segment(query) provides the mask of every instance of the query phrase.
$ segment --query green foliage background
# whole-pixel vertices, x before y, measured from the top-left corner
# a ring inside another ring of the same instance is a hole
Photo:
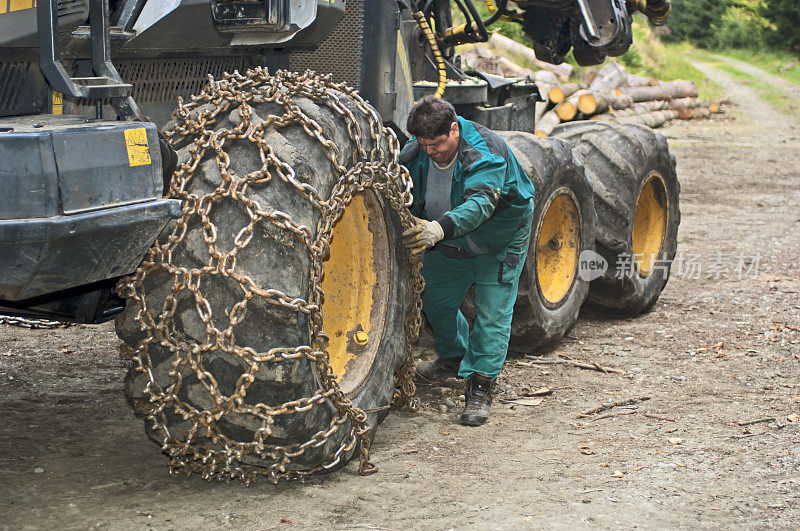
[[[757,50],[773,48],[800,55],[800,0],[672,0],[673,9],[667,24],[663,39],[674,42],[687,41],[696,46],[709,49],[718,49],[731,48]]]
[[[730,56],[759,66],[763,69],[795,83],[800,83],[800,0],[672,0],[672,11],[666,26],[653,29],[640,13],[634,17],[633,31],[634,37],[632,47],[621,56],[614,59],[624,65],[628,72],[664,80],[683,79],[696,82],[702,99],[716,99],[724,96],[720,87],[711,82],[692,65],[693,60],[714,61],[713,53]],[[490,28],[524,44],[531,46],[518,23],[500,21]],[[576,65],[570,51],[566,60],[575,66],[572,77],[574,81],[580,81],[586,69]],[[483,16],[488,16],[484,0],[472,0]],[[536,68],[513,57],[522,66]],[[454,8],[455,19],[459,22],[459,15]]]
[[[714,50],[730,48],[748,50],[780,50],[800,57],[800,0],[671,0],[672,11],[665,27],[660,29],[658,36],[668,42],[688,42],[697,47]],[[511,22],[499,22],[492,27],[518,41],[525,42],[524,36],[519,25]],[[489,16],[483,0],[472,0],[483,16]],[[458,10],[454,9],[455,15],[459,18]]]

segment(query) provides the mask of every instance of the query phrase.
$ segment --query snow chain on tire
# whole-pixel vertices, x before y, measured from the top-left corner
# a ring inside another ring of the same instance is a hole
[[[67,328],[75,325],[75,323],[56,321],[45,319],[15,317],[17,316],[0,315],[0,325],[6,325],[31,329],[46,329]]]
[[[281,479],[294,479],[342,465],[358,444],[361,475],[377,470],[369,458],[370,428],[365,411],[354,406],[340,387],[329,361],[322,311],[324,262],[329,256],[333,227],[355,195],[369,189],[386,201],[397,214],[402,229],[410,228],[411,179],[406,169],[398,163],[400,145],[394,133],[384,126],[375,111],[350,87],[309,71],[302,74],[280,71],[273,75],[258,67],[243,74],[237,72],[209,82],[202,92],[186,103],[180,101],[167,135],[172,145],[192,145],[190,160],[181,163],[171,179],[169,196],[183,200],[183,216],[160,237],[135,273],[119,282],[117,292],[131,300],[141,339],[123,347],[123,356],[131,358],[146,383],[143,396],[150,402],[145,421],[160,435],[171,473],[199,473],[207,480],[240,479],[248,484],[262,474],[274,483]],[[237,254],[264,233],[253,230],[261,224],[302,245],[311,268],[306,300],[258,284],[237,269]],[[245,319],[250,301],[258,298],[275,307],[302,313],[308,328],[308,345],[275,347],[263,352],[236,343],[236,327]],[[322,197],[314,187],[296,177],[293,167],[279,158],[267,141],[268,132],[299,125],[312,141],[320,143],[335,181],[329,197]],[[319,387],[314,394],[274,406],[244,400],[260,367],[307,360],[317,369]],[[405,359],[397,377],[392,407],[416,407],[411,345],[418,337],[421,315],[420,295],[424,286],[419,259],[410,263],[414,302],[405,319]],[[250,196],[250,190],[278,178],[295,191],[299,201],[309,202],[320,217],[315,230]],[[330,424],[303,442],[271,443],[281,439],[272,432],[276,417],[301,413],[324,405],[333,406]],[[323,135],[323,128],[294,102],[296,96],[334,112],[344,122],[355,153],[352,161],[344,161],[336,144]],[[233,239],[233,248],[225,252],[217,244],[217,228],[208,215],[215,202],[236,201],[250,221]],[[202,286],[215,276],[231,279],[240,287],[241,300],[228,309],[229,326],[218,329]],[[172,253],[178,244],[192,234],[190,223],[201,235],[208,250],[208,262],[200,268],[176,264]],[[204,356],[211,353],[228,358],[246,368],[226,395],[216,377],[204,365]],[[242,176],[232,169],[226,143],[249,142],[257,147],[262,166]],[[180,331],[174,318],[180,298],[189,299],[204,327],[206,337],[201,342]],[[204,156],[218,167],[222,182],[209,194],[190,193],[189,185]],[[320,466],[306,467],[296,461],[305,451],[322,447],[335,432],[349,426],[350,433]],[[148,275],[169,275],[172,284],[162,307],[148,307],[144,283]],[[214,403],[205,409],[189,403],[178,393],[187,374],[197,378]],[[256,425],[252,442],[234,440],[219,427],[228,417],[245,418]],[[149,349],[151,345],[167,349],[173,356],[166,386],[161,372],[157,377]],[[187,422],[189,427],[182,437],[168,426],[167,414]],[[284,113],[258,117],[250,106],[266,104]],[[235,111],[241,122],[223,128],[224,116]]]

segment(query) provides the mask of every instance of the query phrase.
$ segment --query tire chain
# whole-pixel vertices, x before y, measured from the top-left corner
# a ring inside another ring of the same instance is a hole
[[[25,318],[0,314],[0,325],[16,326],[16,327],[32,329],[46,329],[67,328],[75,325],[75,323],[56,321],[46,319],[30,318]]]
[[[383,196],[398,215],[403,231],[413,224],[408,207],[412,202],[410,174],[398,161],[400,146],[396,135],[382,123],[376,112],[348,84],[332,82],[330,75],[277,71],[273,76],[260,66],[243,74],[235,72],[215,81],[211,76],[204,90],[173,111],[174,129],[166,133],[172,144],[191,139],[190,159],[180,165],[171,178],[169,197],[183,199],[182,215],[168,235],[158,239],[134,274],[119,281],[117,291],[136,305],[136,319],[146,336],[133,347],[124,345],[121,356],[134,360],[136,370],[146,375],[145,395],[151,402],[145,419],[163,438],[162,450],[169,456],[169,473],[199,473],[207,480],[241,480],[248,484],[261,475],[273,482],[304,477],[320,470],[334,468],[359,442],[359,474],[366,475],[378,470],[370,460],[367,413],[353,405],[340,389],[329,361],[321,311],[323,262],[329,255],[333,227],[355,194],[371,189]],[[252,279],[235,271],[236,254],[252,240],[256,223],[269,223],[284,230],[305,245],[311,272],[307,301],[256,285]],[[264,353],[234,343],[234,329],[244,319],[248,301],[255,296],[308,316],[309,345],[274,348]],[[267,128],[291,125],[300,125],[307,134],[318,141],[338,178],[326,200],[311,186],[296,179],[293,168],[276,156],[265,140]],[[306,357],[315,364],[320,384],[314,395],[273,407],[265,404],[245,404],[245,395],[261,365]],[[250,184],[266,182],[276,176],[290,185],[319,212],[316,234],[281,211],[264,211],[257,201],[245,195]],[[411,346],[418,339],[421,319],[421,294],[424,287],[420,259],[411,259],[414,303],[404,322],[407,341],[404,364],[399,371],[392,406],[417,409]],[[306,411],[330,401],[337,409],[329,427],[302,444],[270,445],[263,440],[270,436],[275,416]],[[294,95],[304,97],[341,115],[356,149],[353,165],[346,169],[333,142],[325,138],[321,126],[305,114],[291,99]],[[217,329],[211,319],[211,307],[199,289],[201,276],[224,275],[237,281],[246,295],[229,313],[230,325],[224,330]],[[233,249],[224,253],[216,247],[216,228],[208,217],[212,204],[225,197],[243,202],[251,221],[235,238]],[[202,365],[202,353],[216,350],[241,359],[250,368],[239,377],[233,395],[225,396]],[[172,262],[172,249],[186,237],[189,220],[199,218],[210,259],[205,267],[188,269]],[[183,336],[177,338],[172,321],[180,293],[192,299],[208,334],[201,344]],[[257,145],[264,163],[261,169],[240,177],[231,171],[225,143],[246,140]],[[350,420],[350,432],[328,461],[312,469],[289,468],[290,462],[306,450],[321,446]],[[218,406],[202,411],[178,398],[182,370],[190,366]],[[201,196],[188,192],[188,185],[204,155],[215,156],[223,180],[214,192]],[[231,441],[216,425],[219,420],[229,413],[254,416],[261,425],[252,442]],[[169,273],[175,282],[162,308],[147,308],[142,284],[148,274],[158,271]],[[166,345],[175,355],[168,385],[158,384],[148,350],[150,344]],[[262,123],[251,123],[251,103],[274,102],[285,110],[282,116],[271,115]],[[210,130],[219,115],[237,107],[243,122],[232,129]],[[341,93],[349,97],[369,126],[370,152],[362,146],[362,132],[354,112],[340,101]],[[169,430],[164,411],[172,411],[192,424],[182,438]],[[265,464],[258,467],[242,461],[244,456],[261,458]],[[198,443],[198,436],[211,442]]]

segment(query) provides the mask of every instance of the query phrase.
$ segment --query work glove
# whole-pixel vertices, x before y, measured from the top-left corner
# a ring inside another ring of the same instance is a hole
[[[426,224],[428,221],[424,219],[411,215],[413,226],[412,224],[412,228]]]
[[[422,226],[429,222],[424,219],[411,215],[412,224],[411,228],[407,229],[403,234],[404,243],[407,247],[410,243],[410,237],[405,236],[408,234],[410,235],[415,234],[421,230]]]
[[[427,221],[416,219],[420,221],[403,233],[403,240],[406,247],[410,250],[412,255],[418,255],[422,253],[433,246],[444,238],[444,233],[440,224],[436,221]]]

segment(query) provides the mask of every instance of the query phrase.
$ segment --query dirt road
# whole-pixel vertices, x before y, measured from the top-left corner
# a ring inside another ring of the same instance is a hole
[[[624,370],[622,375],[509,360],[504,376],[506,397],[529,388],[550,387],[555,392],[538,405],[495,404],[490,424],[475,430],[457,425],[457,410],[439,413],[439,399],[425,394],[422,412],[391,414],[379,431],[372,451],[379,473],[359,478],[354,462],[340,472],[300,483],[243,487],[168,476],[163,456],[149,441],[123,399],[121,384],[125,364],[117,358],[118,342],[110,325],[35,332],[0,326],[0,398],[4,420],[0,427],[0,528],[281,528],[421,528],[728,527],[797,529],[800,524],[800,419],[800,355],[800,171],[797,164],[800,123],[775,113],[745,85],[732,82],[725,74],[706,68],[742,105],[711,122],[682,123],[665,130],[677,159],[682,186],[679,260],[655,310],[636,319],[616,319],[587,313],[554,352]],[[602,402],[650,396],[629,409],[618,407],[586,419],[577,414]]]
[[[740,71],[750,75],[758,79],[762,79],[769,84],[795,98],[800,97],[800,86],[784,79],[779,76],[769,73],[758,67],[742,61],[721,55],[712,54],[710,57],[716,60],[724,62]]]

